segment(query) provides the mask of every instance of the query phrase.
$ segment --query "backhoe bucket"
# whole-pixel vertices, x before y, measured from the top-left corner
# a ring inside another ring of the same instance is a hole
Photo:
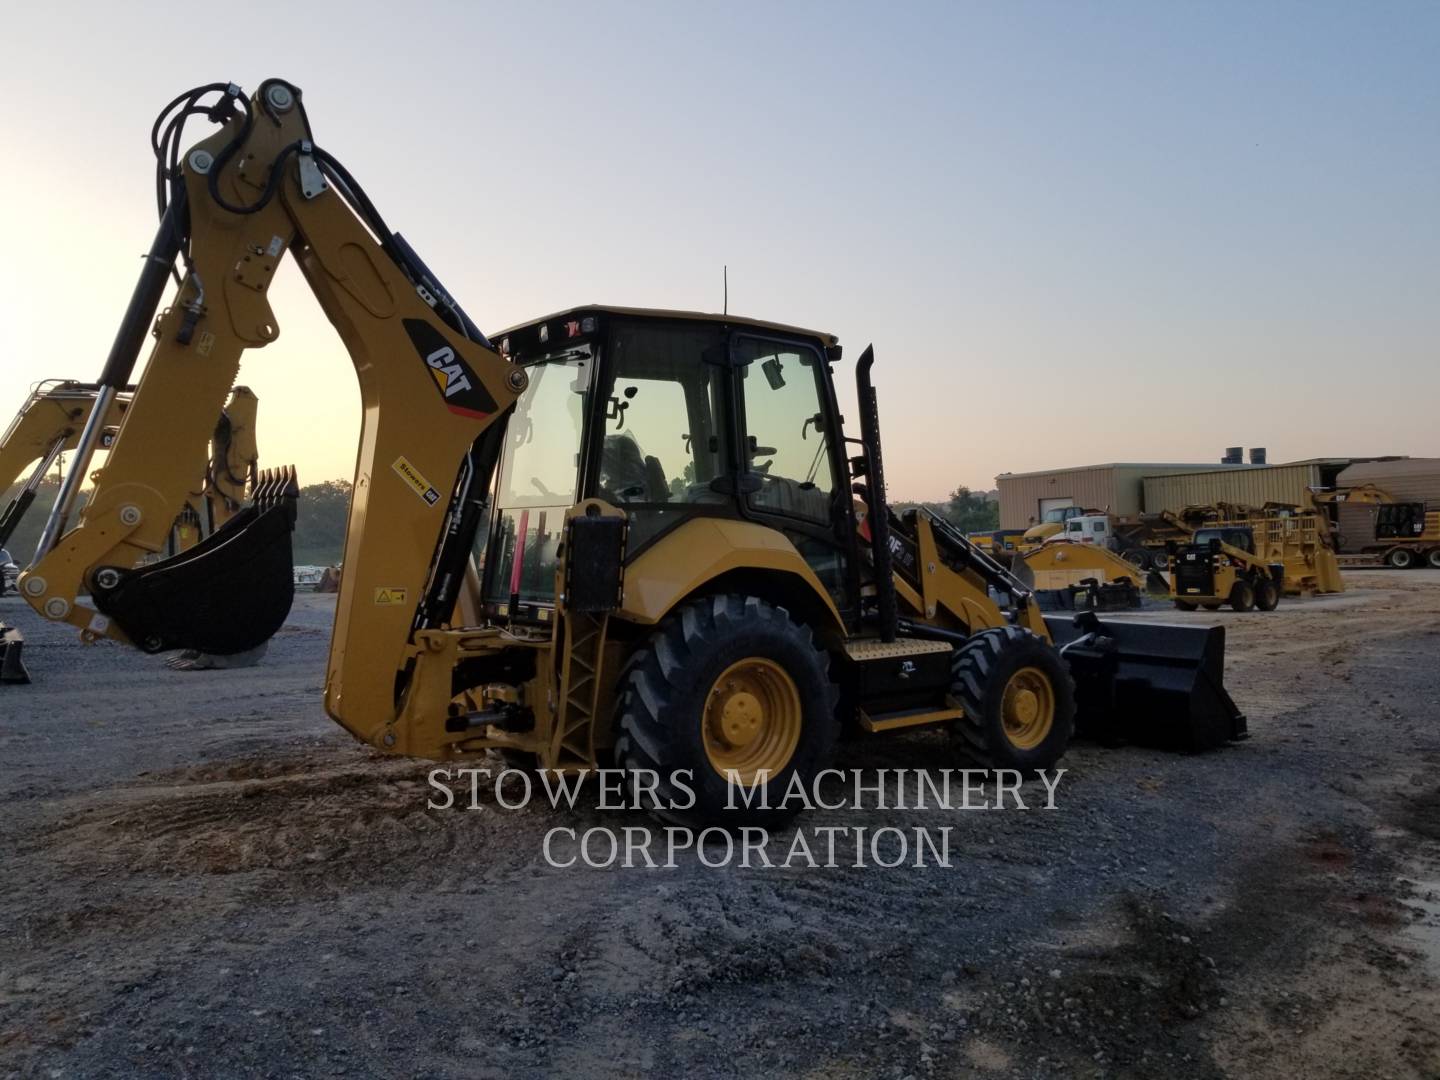
[[[149,653],[181,649],[220,656],[235,655],[261,646],[285,623],[294,595],[292,536],[299,488],[293,468],[262,473],[250,503],[214,533],[178,556],[128,571],[119,571],[119,583],[105,589],[102,572],[95,574],[94,597],[97,607],[117,624],[138,648]]]
[[[31,680],[21,658],[23,638],[18,630],[0,623],[0,684],[29,684]]]
[[[1123,741],[1177,751],[1201,751],[1246,737],[1246,720],[1224,687],[1224,628],[1172,625],[1104,619],[1087,612],[1074,616],[1045,616],[1046,625],[1076,681],[1078,731],[1108,743]]]

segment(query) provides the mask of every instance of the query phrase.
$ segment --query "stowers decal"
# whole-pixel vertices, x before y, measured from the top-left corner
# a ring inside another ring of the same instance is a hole
[[[403,319],[403,324],[412,342],[427,365],[449,409],[460,415],[477,418],[485,418],[496,411],[497,405],[468,364],[433,325],[423,319]]]
[[[392,468],[405,483],[429,505],[434,506],[440,500],[440,494],[408,459],[402,455],[392,464]]]

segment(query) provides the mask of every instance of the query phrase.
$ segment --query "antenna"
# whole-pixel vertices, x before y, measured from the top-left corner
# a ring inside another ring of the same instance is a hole
[[[722,313],[728,315],[728,264],[722,266],[723,298],[723,304]]]

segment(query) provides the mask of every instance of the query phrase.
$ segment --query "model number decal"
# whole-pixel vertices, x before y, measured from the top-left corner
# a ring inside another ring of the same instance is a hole
[[[425,501],[429,505],[434,506],[440,499],[440,492],[430,484],[420,472],[402,454],[393,464],[392,468],[405,484]]]

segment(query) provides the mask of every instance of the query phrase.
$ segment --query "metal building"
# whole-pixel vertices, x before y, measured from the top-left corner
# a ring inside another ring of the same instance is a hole
[[[1225,502],[1259,507],[1268,502],[1307,506],[1308,490],[1368,482],[1377,484],[1398,498],[1440,503],[1440,459],[1407,459],[1383,461],[1348,457],[1318,458],[1281,464],[1263,464],[1264,449],[1251,450],[1251,464],[1241,462],[1238,449],[1226,452],[1231,464],[1121,463],[998,475],[1001,528],[1024,528],[1042,519],[1046,510],[1073,505],[1126,517]]]
[[[1149,475],[1143,481],[1143,509],[1154,514],[1163,510],[1179,511],[1188,506],[1206,506],[1223,502],[1259,507],[1269,502],[1308,506],[1308,489],[1333,483],[1336,475],[1351,459],[1314,459],[1305,461],[1273,465],[1235,465],[1203,471],[1189,471],[1182,475]]]
[[[1440,458],[1399,458],[1395,459],[1380,459],[1353,464],[1339,473],[1335,483],[1336,487],[1355,487],[1365,484],[1372,484],[1387,492],[1398,501],[1423,502],[1440,510]]]
[[[1121,517],[1135,516],[1144,510],[1144,480],[1146,476],[1215,471],[1215,464],[1153,463],[1111,463],[1091,466],[999,475],[996,479],[1000,500],[1000,528],[1022,529],[1040,520],[1046,510],[1067,506],[1104,510]],[[1227,468],[1247,468],[1251,466],[1228,466]]]

